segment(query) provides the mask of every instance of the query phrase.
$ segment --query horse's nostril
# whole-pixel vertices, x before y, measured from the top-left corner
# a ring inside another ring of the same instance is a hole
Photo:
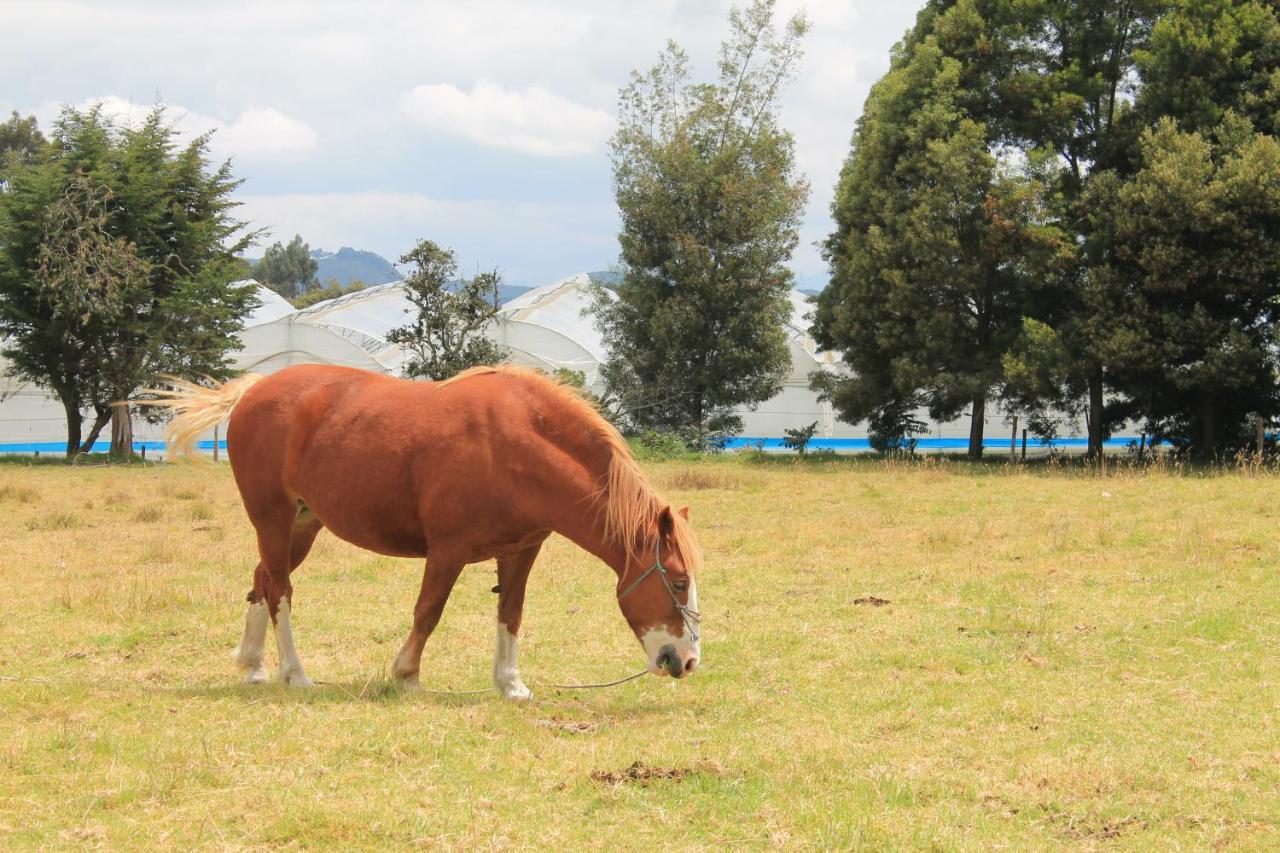
[[[687,673],[691,672],[695,669],[697,662],[697,658],[690,657],[685,664],[685,672]]]

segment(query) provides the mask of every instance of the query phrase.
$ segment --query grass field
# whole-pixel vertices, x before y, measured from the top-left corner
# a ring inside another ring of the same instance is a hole
[[[239,687],[231,662],[256,552],[227,467],[0,467],[0,847],[409,847],[690,849],[732,847],[1265,849],[1280,846],[1280,553],[1280,479],[1270,476],[1016,472],[951,464],[693,462],[646,465],[672,502],[690,505],[708,557],[699,585],[706,661],[683,683],[649,677],[608,691],[566,694],[545,684],[618,677],[644,664],[614,602],[611,572],[563,540],[549,540],[530,581],[521,665],[533,702],[400,692],[384,674],[405,633],[421,570],[418,562],[378,557],[323,535],[295,578],[294,628],[309,675],[332,684],[309,691]],[[466,570],[424,658],[424,687],[487,687],[492,659],[493,567]]]

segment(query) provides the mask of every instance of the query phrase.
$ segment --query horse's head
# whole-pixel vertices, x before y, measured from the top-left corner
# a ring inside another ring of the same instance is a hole
[[[699,563],[699,554],[687,522],[688,510],[683,508],[676,513],[666,506],[643,537],[643,545],[627,560],[626,569],[620,576],[617,592],[621,610],[645,650],[651,672],[659,674],[664,670],[677,679],[692,671],[701,660],[697,591],[693,571]]]

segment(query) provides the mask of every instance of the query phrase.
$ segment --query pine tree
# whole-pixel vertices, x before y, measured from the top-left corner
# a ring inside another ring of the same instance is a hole
[[[934,419],[948,420],[967,410],[971,417],[968,456],[982,456],[984,418],[991,400],[1004,392],[1003,359],[1022,331],[1023,320],[1060,259],[1063,243],[1047,201],[1050,195],[1037,157],[1023,164],[995,156],[1001,128],[987,103],[970,88],[973,69],[951,54],[966,54],[955,46],[977,41],[991,29],[968,2],[937,15],[929,8],[920,17],[928,32],[914,31],[896,53],[891,71],[872,90],[840,180],[832,210],[838,227],[825,246],[833,281],[819,299],[814,335],[822,347],[839,350],[854,374],[843,379],[817,375],[814,385],[852,422],[870,419],[880,446],[909,439],[915,406],[925,405]]]
[[[780,35],[773,30],[773,0],[755,0],[749,8],[730,13],[730,37],[722,46],[718,83],[693,82],[685,53],[672,42],[649,73],[635,75],[620,96],[620,124],[612,142],[615,192],[622,219],[623,278],[615,299],[600,290],[594,308],[608,354],[603,373],[610,394],[619,400],[630,426],[677,432],[691,445],[705,446],[742,428],[733,410],[756,405],[779,392],[790,365],[783,325],[790,312],[788,295],[793,279],[786,265],[796,244],[799,218],[809,187],[795,175],[792,137],[777,124],[778,97],[796,70],[807,25],[803,17],[792,17]]]
[[[8,337],[5,353],[18,376],[50,389],[63,402],[68,424],[67,455],[89,449],[105,424],[114,417],[112,452],[124,456],[132,452],[128,403],[164,375],[226,377],[243,316],[256,304],[252,288],[229,286],[237,270],[235,255],[253,239],[229,213],[235,204],[228,198],[238,184],[227,165],[210,169],[207,135],[178,148],[173,129],[158,106],[138,128],[116,128],[97,106],[84,112],[66,108],[57,122],[47,156],[11,171],[8,190],[0,195],[0,333]],[[82,435],[84,411],[94,413],[88,437]]]

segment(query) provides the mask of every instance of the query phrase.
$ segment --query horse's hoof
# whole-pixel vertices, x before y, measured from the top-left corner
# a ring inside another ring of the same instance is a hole
[[[290,687],[305,688],[313,687],[314,683],[302,672],[292,672],[287,674],[282,673],[280,679],[282,683]]]
[[[269,675],[265,667],[260,666],[246,672],[243,678],[244,685],[256,685],[265,683],[270,680]]]
[[[513,701],[522,702],[531,700],[533,695],[531,691],[522,683],[517,682],[515,685],[500,686],[499,689],[505,699]]]

